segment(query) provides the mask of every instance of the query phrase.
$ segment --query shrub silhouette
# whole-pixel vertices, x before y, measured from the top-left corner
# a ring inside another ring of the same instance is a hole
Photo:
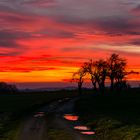
[[[0,82],[0,93],[17,93],[18,91],[18,90],[15,85],[11,85],[4,82]]]

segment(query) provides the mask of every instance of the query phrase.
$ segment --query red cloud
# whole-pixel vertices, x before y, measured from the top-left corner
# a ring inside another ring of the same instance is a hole
[[[73,15],[67,11],[65,9],[62,5],[63,10],[56,13],[57,8],[52,10],[48,8],[46,13],[43,13],[42,4],[41,0],[34,3],[30,1],[25,3],[21,3],[26,7],[24,10],[4,10],[0,9],[0,24],[1,28],[0,33],[0,56],[1,60],[0,65],[0,72],[21,72],[42,71],[46,70],[56,72],[62,69],[68,69],[77,68],[84,62],[91,58],[95,59],[104,58],[113,52],[118,52],[127,58],[129,67],[135,67],[140,69],[139,65],[140,43],[139,39],[140,37],[140,21],[137,16],[137,14],[130,15],[125,15],[121,16],[120,14],[114,16],[110,15],[106,16],[100,16],[96,18],[91,13],[85,14],[85,10],[81,18],[81,13],[76,13]],[[139,14],[139,6],[132,10],[132,11]],[[39,8],[36,14],[32,10],[36,9],[37,3],[39,4]],[[82,8],[87,9],[86,5],[82,5],[81,4],[77,6]],[[27,4],[30,8],[25,12]],[[71,4],[75,7],[75,6],[72,0]],[[70,69],[69,74],[72,72]],[[65,12],[61,13],[64,10]],[[33,5],[33,7],[29,6]],[[79,9],[75,9],[76,11]]]

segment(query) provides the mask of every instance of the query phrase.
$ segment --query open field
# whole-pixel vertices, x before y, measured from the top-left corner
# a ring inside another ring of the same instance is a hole
[[[122,91],[117,91],[111,94],[108,90],[103,94],[100,93],[96,94],[91,90],[87,91],[88,90],[83,90],[83,95],[76,101],[75,108],[75,113],[80,116],[80,121],[94,130],[95,130],[97,140],[140,140],[140,108],[139,110],[140,104],[140,89],[133,88],[135,89],[131,89]],[[33,112],[39,108],[53,101],[58,100],[62,98],[73,97],[77,96],[77,91],[54,91],[56,92],[40,93],[30,93],[8,94],[1,94],[0,97],[0,140],[16,140],[19,134],[19,129],[22,125],[24,119],[29,116]],[[53,128],[48,131],[49,136],[53,139],[58,139],[55,137],[68,135],[68,134]]]
[[[18,134],[18,130],[20,126],[22,121],[20,121],[29,115],[29,114],[35,110],[36,110],[45,104],[46,104],[55,100],[57,100],[63,98],[71,97],[76,96],[76,92],[66,91],[59,91],[55,92],[50,92],[46,93],[46,92],[27,93],[9,94],[1,94],[0,97],[0,140],[13,140],[17,138],[15,138]]]
[[[97,139],[98,140],[140,140],[140,89],[131,89],[119,92],[112,93],[112,94],[108,92],[103,95],[91,95],[86,97],[82,97],[79,101],[77,101],[75,108],[76,112],[81,116],[81,120],[94,129],[96,133]]]
[[[28,111],[27,110],[37,106],[42,105],[45,103],[47,103],[53,100],[56,100],[60,98],[71,97],[75,96],[77,93],[77,91],[69,91],[61,90],[63,91],[59,90],[61,91],[49,92],[34,92],[26,93],[10,94],[0,94],[0,112],[19,112],[24,110]]]

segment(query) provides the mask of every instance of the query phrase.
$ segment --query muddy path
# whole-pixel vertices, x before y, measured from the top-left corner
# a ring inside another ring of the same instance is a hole
[[[77,99],[77,98],[74,99],[66,99],[57,101],[50,104],[33,113],[32,116],[25,120],[21,128],[19,135],[18,140],[62,140],[60,139],[69,140],[94,140],[93,137],[81,134],[80,131],[73,129],[73,125],[74,126],[76,122],[74,120],[73,122],[69,121],[64,118],[64,114],[73,114],[74,104]]]

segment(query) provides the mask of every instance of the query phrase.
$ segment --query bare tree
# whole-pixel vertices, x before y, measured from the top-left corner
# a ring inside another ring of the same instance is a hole
[[[101,59],[97,61],[96,61],[94,65],[96,72],[95,71],[96,76],[95,74],[96,80],[98,82],[99,88],[102,92],[104,92],[105,86],[105,79],[106,81],[108,67],[106,66],[108,66],[106,61],[102,59]]]
[[[91,75],[90,76],[91,81],[95,90],[97,90],[97,83],[99,88],[101,91],[104,91],[105,85],[105,81],[107,74],[107,63],[106,61],[101,59],[102,60],[96,61],[94,61],[90,60],[89,62],[85,62],[82,67],[84,69],[84,73],[87,74]]]
[[[114,89],[114,85],[119,85],[120,87],[126,83],[125,78],[126,75],[128,75],[128,72],[125,71],[126,65],[126,60],[122,58],[117,54],[112,54],[107,60],[101,59],[97,61],[92,61],[92,58],[89,62],[85,62],[82,66],[77,72],[73,74],[73,80],[77,82],[78,84],[79,93],[81,94],[82,90],[81,92],[82,85],[86,76],[89,75],[92,83],[95,90],[97,89],[97,84],[100,90],[100,91],[104,92],[105,86],[105,81],[108,75],[108,78],[109,76],[111,82],[110,87],[112,91]]]
[[[83,68],[81,67],[78,71],[73,74],[72,82],[73,81],[78,83],[79,96],[80,95],[82,94],[82,86],[84,81],[84,77],[86,73],[85,72]]]
[[[114,54],[111,55],[108,60],[108,75],[111,81],[111,83],[110,87],[112,91],[114,88],[114,86],[115,80],[119,82],[122,81],[125,76],[126,61],[126,60],[120,57],[119,56],[119,55],[114,53]]]
[[[97,76],[98,78],[94,64],[96,63],[92,61],[92,58],[89,62],[85,62],[82,67],[83,67],[84,71],[84,73],[90,75],[90,79],[95,90],[97,90]]]

